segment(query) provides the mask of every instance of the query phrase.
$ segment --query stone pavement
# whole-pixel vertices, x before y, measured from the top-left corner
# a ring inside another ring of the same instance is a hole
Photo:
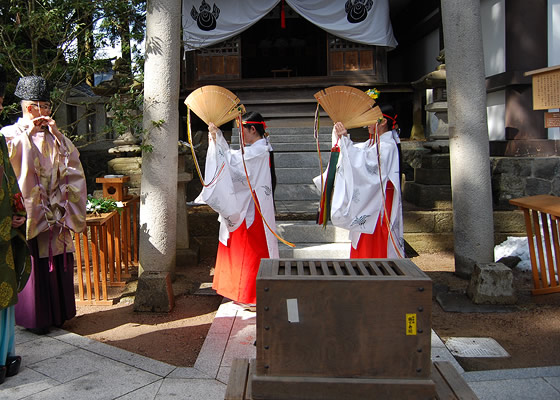
[[[232,361],[236,358],[253,358],[257,355],[253,344],[256,338],[256,315],[229,302],[220,306],[194,367],[177,367],[132,353],[59,329],[44,336],[35,335],[21,328],[16,328],[16,352],[23,357],[22,366],[19,374],[6,380],[0,387],[0,399],[53,400],[75,399],[84,400],[101,400],[108,399],[135,400],[178,399],[223,400]],[[501,400],[560,399],[560,366],[524,369],[464,372],[436,334],[432,332],[432,359],[451,361],[481,400]]]

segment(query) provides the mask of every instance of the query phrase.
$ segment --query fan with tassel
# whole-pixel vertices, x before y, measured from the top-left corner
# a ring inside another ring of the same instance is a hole
[[[322,165],[318,140],[318,125],[319,105],[324,109],[334,123],[341,122],[346,129],[350,129],[374,124],[383,117],[381,110],[373,98],[368,95],[367,93],[355,88],[347,86],[333,86],[315,93],[314,97],[317,99],[318,104],[315,119],[315,137],[317,141],[317,146],[322,172]],[[321,175],[321,197],[317,219],[317,223],[326,227],[327,223],[330,218],[331,203],[334,186],[335,174],[340,152],[339,144],[335,144],[331,150],[328,170],[326,176],[326,182],[323,182],[323,175]]]
[[[376,123],[382,117],[382,113],[374,99],[364,92],[358,89],[347,86],[333,86],[315,93],[314,97],[329,116],[334,123],[340,122],[348,129],[372,125]]]
[[[194,151],[194,147],[192,141],[192,135],[190,117],[191,110],[208,125],[212,122],[218,127],[236,118],[238,118],[245,112],[245,108],[236,95],[227,89],[216,85],[208,85],[199,88],[192,92],[185,100],[185,104],[188,108],[187,119],[188,139],[195,166],[201,182],[204,187],[211,185],[218,177],[224,167],[224,164],[217,170],[215,175],[209,183],[205,183],[200,170],[199,164]]]
[[[213,123],[218,127],[244,113],[245,109],[236,95],[227,89],[220,86],[212,85],[208,85],[199,88],[194,91],[186,98],[185,105],[207,124]]]
[[[192,142],[190,118],[190,109],[208,125],[212,122],[218,127],[225,123],[237,118],[240,135],[240,142],[242,154],[244,154],[243,141],[241,134],[242,127],[241,117],[245,112],[245,108],[237,96],[230,91],[222,87],[214,85],[207,85],[195,90],[185,99],[185,103],[188,109],[187,117],[188,133],[188,138],[195,165],[200,179],[205,188],[215,182],[225,165],[220,167],[211,181],[207,185],[203,180]],[[281,241],[291,247],[295,247],[295,245],[281,238],[270,226],[262,214],[251,185],[243,156],[242,158],[248,185],[256,207],[264,223],[271,232]]]

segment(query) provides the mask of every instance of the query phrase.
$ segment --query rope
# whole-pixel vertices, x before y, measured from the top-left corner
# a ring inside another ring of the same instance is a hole
[[[238,116],[238,126],[239,140],[241,152],[241,156],[245,174],[252,198],[254,202],[256,208],[264,223],[271,233],[280,241],[290,247],[294,248],[295,244],[287,241],[278,235],[270,226],[266,220],[262,213],[258,202],[250,181],[248,173],[244,156],[244,149],[245,145],[243,136],[242,131],[242,125],[241,116]]]
[[[213,184],[218,178],[222,172],[225,167],[225,163],[222,163],[221,167],[215,172],[214,176],[211,181],[207,185],[204,181],[197,158],[195,153],[194,148],[192,141],[192,135],[190,117],[190,107],[187,106],[187,124],[188,140],[190,147],[194,163],[200,180],[203,186],[207,187]]]
[[[404,258],[404,256],[395,242],[393,231],[387,214],[386,199],[386,195],[381,172],[380,144],[380,138],[377,129],[377,122],[374,129],[374,135],[377,152],[378,167],[379,175],[383,204],[383,220],[386,225],[388,229],[389,237],[397,254],[398,258]],[[370,142],[371,140],[371,133],[370,135]]]

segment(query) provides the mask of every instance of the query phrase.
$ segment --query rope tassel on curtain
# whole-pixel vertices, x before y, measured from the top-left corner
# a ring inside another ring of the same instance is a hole
[[[281,28],[284,29],[286,28],[285,13],[285,1],[283,0],[281,2],[281,13],[280,17],[281,21]]]

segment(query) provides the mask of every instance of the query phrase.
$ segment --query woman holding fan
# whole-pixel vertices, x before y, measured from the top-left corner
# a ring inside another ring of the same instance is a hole
[[[262,258],[278,258],[278,243],[274,234],[275,224],[273,193],[275,178],[271,147],[267,138],[266,125],[262,116],[256,112],[247,112],[242,118],[240,150],[232,150],[215,124],[209,122],[209,145],[206,161],[205,177],[212,182],[204,187],[196,202],[207,204],[219,213],[220,229],[213,288],[221,295],[233,300],[245,308],[253,310],[256,303],[256,276]]]
[[[338,171],[336,185],[340,186],[342,179],[351,190],[352,197],[346,199],[340,207],[330,209],[333,223],[337,225],[338,216],[346,209],[354,209],[354,216],[345,228],[349,229],[351,242],[350,258],[404,258],[404,247],[398,145],[399,141],[394,114],[389,111],[392,107],[384,109],[383,118],[374,124],[367,127],[371,138],[376,137],[373,144],[369,141],[355,144],[349,139],[345,128],[341,122],[335,123],[334,130],[341,148],[341,167]],[[393,129],[389,129],[389,120],[392,120]]]
[[[315,94],[319,104],[325,109],[333,122],[333,147],[331,151],[331,160],[326,172],[313,180],[322,193],[317,222],[325,226],[329,218],[335,226],[349,230],[351,242],[350,258],[404,258],[404,247],[400,183],[398,138],[395,114],[389,105],[383,112],[374,100],[380,94],[374,89],[365,93],[355,88],[343,86],[335,86],[323,90]],[[358,127],[368,125],[369,139],[362,143],[352,143],[346,129]],[[388,125],[392,120],[392,130]]]

